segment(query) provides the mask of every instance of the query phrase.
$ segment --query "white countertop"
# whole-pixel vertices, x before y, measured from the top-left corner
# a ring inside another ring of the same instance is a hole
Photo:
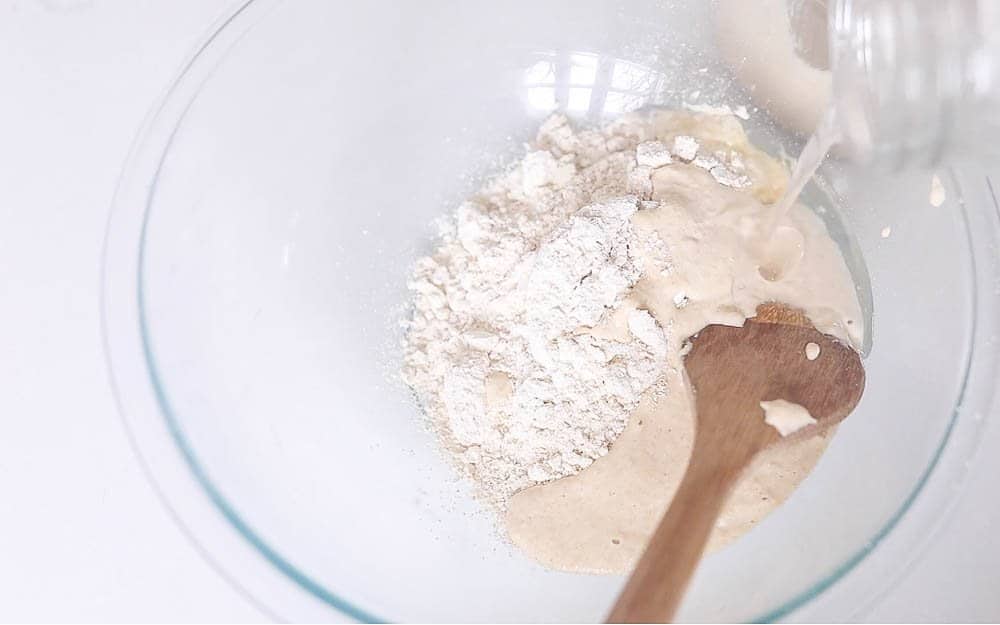
[[[150,489],[133,458],[110,391],[102,353],[98,311],[99,256],[112,193],[130,142],[150,106],[203,31],[230,5],[229,0],[0,0],[0,371],[0,490],[5,504],[0,515],[0,621],[261,621],[267,618],[225,582],[190,545]],[[1000,540],[1000,499],[996,495],[995,475],[1000,474],[1000,425],[990,423],[954,517],[916,567],[867,617],[876,621],[976,621],[1000,619]]]

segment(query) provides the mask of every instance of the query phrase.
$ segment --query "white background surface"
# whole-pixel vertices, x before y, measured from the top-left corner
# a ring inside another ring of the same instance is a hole
[[[98,313],[99,257],[108,208],[128,146],[148,109],[205,29],[231,4],[229,0],[0,0],[0,425],[0,620],[173,621],[262,621],[266,618],[222,580],[186,541],[148,487],[130,451],[112,399],[103,360]],[[999,620],[1000,614],[1000,504],[995,477],[1000,474],[1000,428],[993,417],[954,517],[916,568],[868,617],[873,620]]]

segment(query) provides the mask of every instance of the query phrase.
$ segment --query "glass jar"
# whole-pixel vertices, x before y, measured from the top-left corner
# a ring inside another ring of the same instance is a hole
[[[833,103],[844,149],[856,159],[870,162],[889,170],[932,165],[946,158],[971,158],[980,160],[1000,155],[1000,4],[991,0],[839,0],[830,6],[830,56],[833,63]]]

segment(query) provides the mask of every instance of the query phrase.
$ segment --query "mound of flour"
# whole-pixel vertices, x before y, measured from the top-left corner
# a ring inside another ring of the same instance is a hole
[[[646,271],[668,271],[667,254],[658,240],[650,240],[635,231],[630,217],[647,206],[650,168],[641,161],[669,158],[662,145],[643,143],[643,126],[620,123],[601,130],[574,132],[561,116],[548,119],[525,157],[468,201],[443,225],[440,243],[434,253],[418,261],[409,286],[413,294],[413,315],[406,325],[404,380],[414,389],[432,425],[461,468],[476,481],[485,496],[501,506],[518,490],[579,472],[608,451],[642,396],[662,375],[668,344],[663,330],[649,313],[627,301],[627,293]]]

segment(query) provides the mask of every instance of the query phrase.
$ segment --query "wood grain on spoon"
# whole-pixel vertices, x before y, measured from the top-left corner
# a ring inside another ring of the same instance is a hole
[[[753,458],[766,447],[794,438],[810,436],[843,420],[858,403],[864,388],[864,373],[858,352],[815,329],[802,312],[779,304],[765,304],[741,327],[710,325],[692,339],[692,349],[685,358],[685,369],[695,392],[697,423],[691,458],[680,486],[608,618],[608,623],[665,622],[672,618],[730,491]],[[766,424],[760,402],[781,399],[803,406],[817,422],[783,438],[774,427]],[[814,361],[806,357],[806,344],[815,342],[821,349]]]

